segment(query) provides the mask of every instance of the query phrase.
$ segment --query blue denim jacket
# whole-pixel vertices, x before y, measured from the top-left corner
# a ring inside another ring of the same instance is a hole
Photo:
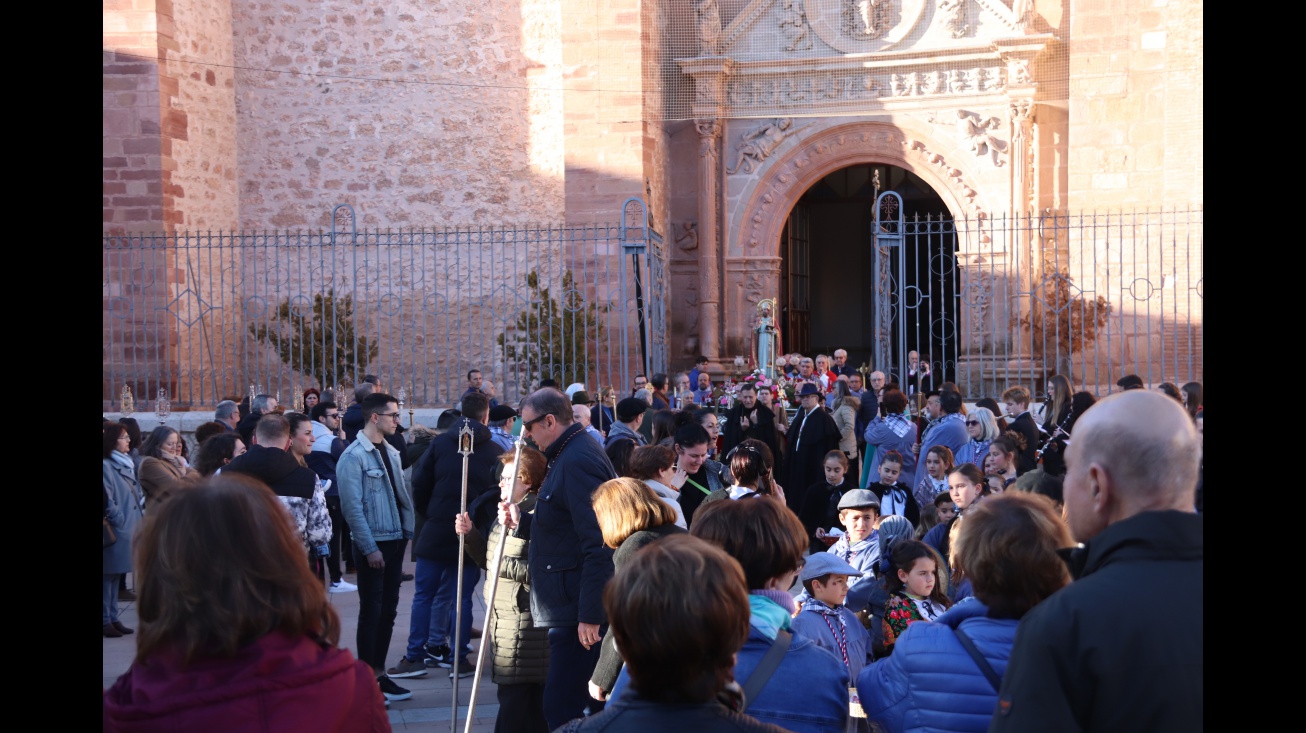
[[[341,503],[341,510],[350,529],[355,547],[364,555],[377,551],[377,542],[413,538],[414,510],[410,491],[406,483],[398,451],[387,443],[383,444],[386,452],[383,456],[360,429],[354,441],[347,447],[337,462],[336,471]],[[393,472],[396,490],[392,491],[383,460],[388,460]]]

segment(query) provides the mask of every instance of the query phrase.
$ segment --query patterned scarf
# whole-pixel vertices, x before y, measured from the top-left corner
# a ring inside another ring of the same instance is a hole
[[[761,590],[752,590],[749,596],[751,614],[749,623],[770,640],[774,640],[779,629],[790,630],[792,616],[795,610],[793,597],[785,591]]]

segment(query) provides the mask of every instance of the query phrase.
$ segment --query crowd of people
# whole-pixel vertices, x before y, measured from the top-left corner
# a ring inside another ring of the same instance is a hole
[[[369,374],[344,410],[330,391],[304,393],[304,412],[287,411],[268,395],[222,402],[196,434],[195,458],[177,430],[161,426],[145,437],[130,418],[104,424],[104,637],[133,634],[117,617],[128,572],[135,578],[140,630],[135,663],[105,694],[105,730],[173,730],[183,724],[238,725],[273,704],[279,721],[316,721],[338,730],[389,730],[384,707],[414,695],[395,681],[445,671],[454,679],[472,675],[472,639],[492,645],[488,658],[500,705],[495,731],[851,731],[1200,730],[1202,710],[1201,385],[1148,388],[1132,374],[1100,401],[1059,374],[1047,378],[1040,413],[1028,387],[1015,384],[996,397],[964,395],[952,382],[933,383],[927,358],[913,354],[905,379],[872,371],[865,386],[841,349],[832,357],[794,358],[786,384],[742,381],[724,404],[705,357],[687,374],[637,375],[629,391],[543,382],[515,406],[501,404],[475,368],[457,405],[434,428],[401,426],[397,401]],[[339,622],[326,594],[359,592],[356,656],[339,648]],[[404,655],[387,661],[403,580],[415,582]],[[485,572],[486,629],[472,628],[472,590]],[[1139,603],[1177,609],[1163,618],[1128,612]],[[226,712],[214,701],[229,693],[241,701]],[[407,550],[416,572],[402,573]]]

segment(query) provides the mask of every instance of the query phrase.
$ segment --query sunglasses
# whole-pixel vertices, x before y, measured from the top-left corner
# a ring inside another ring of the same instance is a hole
[[[549,416],[549,413],[545,413],[522,423],[523,430],[529,431],[533,425],[539,422],[545,418]]]
[[[982,424],[979,421],[969,420],[965,422],[966,427],[967,426],[978,426]]]

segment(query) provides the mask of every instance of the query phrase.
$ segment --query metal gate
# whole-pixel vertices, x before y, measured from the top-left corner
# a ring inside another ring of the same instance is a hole
[[[448,406],[461,399],[467,370],[477,368],[495,385],[499,400],[514,403],[547,376],[562,385],[581,381],[593,393],[601,387],[626,388],[635,372],[666,371],[666,253],[661,236],[650,227],[645,202],[635,197],[623,202],[619,225],[358,230],[352,206],[335,206],[330,231],[146,234],[103,237],[104,352],[102,397],[107,410],[119,407],[123,386],[130,386],[138,409],[149,409],[160,392],[176,406],[206,406],[256,390],[276,394],[284,405],[305,388],[346,388],[372,372],[393,395],[402,389],[411,406]]]
[[[957,304],[956,232],[951,218],[932,216],[905,221],[902,197],[892,190],[877,195],[872,229],[874,300],[876,332],[873,368],[905,380],[909,351],[918,351],[922,362],[928,361],[936,383],[952,379],[956,369],[957,349]]]

